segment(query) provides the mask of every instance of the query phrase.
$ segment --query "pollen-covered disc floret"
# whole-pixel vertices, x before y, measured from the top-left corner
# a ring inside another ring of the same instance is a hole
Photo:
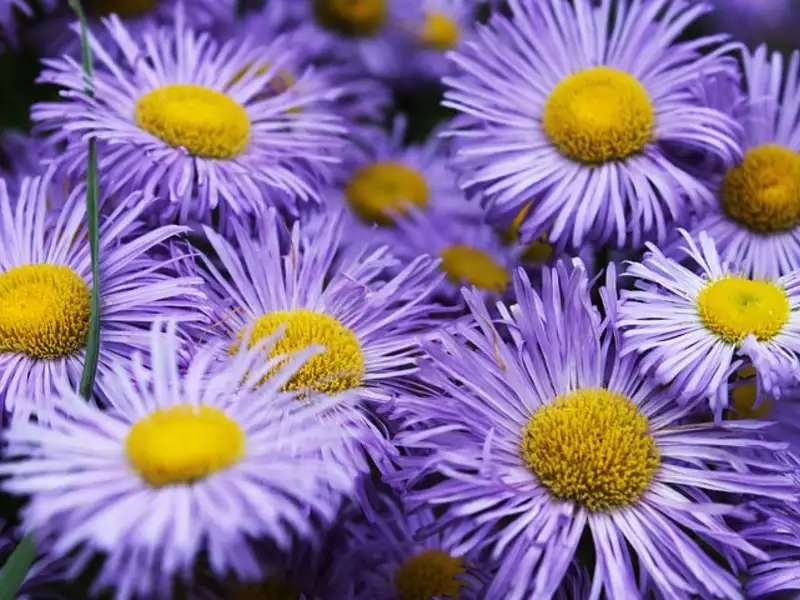
[[[601,66],[582,70],[563,79],[552,91],[545,104],[543,116],[543,128],[550,140],[564,155],[581,162],[593,164],[623,159],[640,152],[652,138],[655,121],[655,112],[649,93],[636,78],[624,71]]]
[[[0,352],[22,353],[32,358],[46,360],[67,356],[75,353],[84,346],[89,325],[90,305],[90,291],[85,281],[69,267],[50,264],[30,264],[13,268],[0,275]]]
[[[158,4],[160,0],[92,0],[88,3],[90,12],[94,15],[99,16],[106,16],[115,13],[122,17],[138,17],[146,14],[152,11]]]
[[[440,597],[451,598],[457,598],[464,583],[457,578],[464,573],[463,558],[457,558],[442,550],[434,549],[428,549],[408,558],[397,570],[394,577],[394,582],[399,600],[427,600]]]
[[[725,177],[722,189],[722,201],[725,212],[733,219],[753,231],[761,233],[769,233],[788,230],[796,226],[800,221],[800,153],[785,147],[773,144],[765,144],[748,150],[742,163],[730,170]]]
[[[293,376],[285,386],[288,391],[303,391],[314,390],[328,394],[333,394],[360,386],[365,373],[365,358],[358,339],[354,333],[335,318],[325,314],[305,309],[296,309],[287,311],[277,311],[265,314],[256,321],[253,327],[250,344],[254,344],[265,337],[274,334],[281,326],[285,326],[284,334],[271,349],[270,357],[294,353],[305,349],[312,345],[321,345],[325,350],[311,357]]]
[[[550,404],[536,411],[524,431],[521,449],[524,460],[540,481],[557,497],[577,502],[592,511],[604,511],[632,504],[640,498],[647,488],[660,462],[658,448],[649,431],[649,422],[633,402],[621,394],[598,388],[578,390],[558,397]]]
[[[353,176],[347,185],[345,192],[346,197],[353,210],[365,221],[387,225],[392,223],[395,215],[406,214],[411,207],[421,208],[427,206],[429,199],[429,186],[424,176],[417,170],[398,162],[389,160],[373,163],[359,169]]]
[[[154,412],[135,423],[128,434],[125,446],[128,459],[131,465],[148,484],[153,487],[193,483],[236,464],[243,456],[245,448],[245,435],[237,423],[218,409],[210,406],[177,405],[172,407]]]
[[[356,37],[364,37],[374,35],[382,29],[386,20],[387,12],[386,0],[313,0],[314,13],[318,21],[323,27],[342,35]]]
[[[420,42],[429,48],[443,52],[455,47],[458,43],[461,37],[461,32],[459,24],[452,18],[446,14],[441,12],[431,12],[426,15],[425,20],[419,35]]]
[[[218,159],[230,159],[240,154],[247,145],[250,133],[250,120],[244,108],[229,96],[215,90],[198,85],[184,84],[169,84],[156,89],[142,96],[137,102],[135,114],[137,125],[171,146],[183,147],[194,156]]]
[[[449,279],[457,285],[465,284],[474,286],[480,289],[497,293],[501,293],[505,291],[510,281],[510,273],[485,251],[465,244],[455,244],[447,247],[441,252],[442,268],[447,274]]]
[[[706,328],[728,343],[739,344],[749,335],[753,335],[760,341],[767,341],[779,334],[790,317],[790,304],[785,290],[771,282],[754,280],[735,276],[727,276],[715,281],[710,282],[702,289],[697,298],[697,310]]]

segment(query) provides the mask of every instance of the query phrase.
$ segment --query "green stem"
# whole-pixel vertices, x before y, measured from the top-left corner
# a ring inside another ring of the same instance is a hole
[[[87,184],[86,207],[92,267],[92,284],[90,314],[90,324],[87,338],[84,368],[81,377],[79,391],[82,396],[88,399],[92,397],[99,356],[100,327],[99,316],[100,305],[99,242],[98,230],[99,225],[97,169],[97,154],[96,139],[92,137],[89,141],[89,163],[87,173]]]
[[[95,137],[90,137],[89,145],[87,176],[86,209],[92,267],[92,283],[90,324],[87,337],[85,361],[79,388],[80,394],[89,400],[92,396],[99,357],[99,345],[100,329],[99,316],[100,300],[99,247],[98,234],[99,226],[97,160],[97,146]],[[80,22],[81,53],[87,94],[91,97],[94,93],[93,84],[93,59],[89,42],[86,18],[80,0],[69,0],[69,4],[76,14]]]

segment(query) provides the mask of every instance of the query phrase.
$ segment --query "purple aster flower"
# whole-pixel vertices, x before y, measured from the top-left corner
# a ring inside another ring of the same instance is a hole
[[[441,77],[453,69],[446,57],[446,53],[459,47],[472,33],[476,19],[477,5],[474,0],[404,0],[400,2],[386,2],[382,0],[369,0],[360,3],[362,7],[384,5],[384,14],[381,28],[370,36],[347,35],[335,37],[328,34],[329,43],[327,49],[337,51],[344,56],[349,55],[362,62],[368,72],[402,86],[418,87],[421,81],[438,82]],[[317,9],[314,14],[324,30],[327,23],[333,23],[334,19],[319,18],[327,12],[337,14],[357,12],[351,7],[341,8],[348,4],[335,0],[317,0],[316,6],[341,5],[334,9]],[[327,28],[336,32],[336,25]]]
[[[372,491],[372,516],[360,515],[347,521],[344,526],[345,532],[340,549],[334,557],[334,575],[346,582],[345,591],[338,593],[341,598],[396,600],[417,600],[435,598],[457,598],[461,600],[475,600],[486,597],[483,593],[489,577],[474,558],[454,551],[454,544],[449,541],[446,532],[429,532],[435,525],[437,520],[432,510],[427,507],[409,513],[402,502],[392,494]]]
[[[617,297],[613,265],[601,291],[606,319],[590,303],[590,282],[579,260],[571,270],[563,263],[543,273],[541,292],[534,291],[522,270],[515,275],[516,305],[497,304],[499,317],[493,318],[476,292],[464,292],[473,318],[425,346],[431,362],[420,376],[442,391],[436,399],[403,398],[428,426],[398,435],[398,443],[414,451],[399,460],[411,486],[409,506],[432,506],[438,517],[432,530],[453,531],[455,553],[484,552],[500,565],[485,598],[551,598],[563,581],[583,536],[595,558],[591,585],[594,595],[612,598],[639,598],[647,588],[665,597],[741,598],[740,582],[734,574],[744,555],[767,556],[732,530],[728,518],[743,515],[741,507],[731,503],[725,493],[765,495],[784,500],[793,496],[792,486],[772,452],[785,446],[761,440],[753,431],[764,425],[753,422],[696,423],[686,420],[691,411],[643,375],[634,357],[621,355],[615,328]]]
[[[437,81],[454,69],[446,57],[446,53],[461,47],[465,41],[472,35],[477,16],[477,2],[473,0],[421,0],[421,19],[412,30],[416,53],[409,65],[415,70],[408,76],[428,78]]]
[[[685,401],[700,397],[708,400],[717,418],[728,404],[728,380],[738,368],[750,365],[756,368],[759,391],[780,398],[781,390],[800,368],[800,270],[776,279],[753,279],[722,262],[712,240],[702,231],[697,242],[682,230],[685,242],[684,253],[693,264],[691,269],[666,256],[652,244],[648,246],[650,252],[641,263],[630,263],[626,275],[637,280],[637,289],[624,292],[618,325],[624,330],[625,352],[642,355],[641,368],[661,384],[671,386],[677,397]]]
[[[198,352],[184,371],[175,324],[155,323],[150,336],[149,369],[137,354],[127,367],[118,362],[106,378],[106,387],[114,390],[110,411],[102,411],[84,401],[67,385],[58,389],[58,409],[49,428],[34,422],[15,421],[5,435],[8,460],[0,466],[6,491],[32,497],[22,514],[25,527],[52,548],[53,555],[71,555],[76,565],[85,565],[98,552],[106,556],[94,585],[94,591],[113,586],[115,599],[170,597],[174,576],[188,577],[198,556],[202,551],[216,576],[260,577],[261,571],[252,546],[253,540],[268,539],[287,552],[295,539],[315,536],[314,519],[332,520],[342,494],[353,486],[342,470],[318,457],[318,447],[340,445],[342,431],[330,415],[320,420],[320,413],[329,410],[325,402],[301,403],[297,395],[280,389],[316,349],[307,349],[281,364],[263,359],[264,344],[249,351],[243,349],[221,365],[216,362],[220,347],[212,346]]]
[[[455,183],[453,174],[448,165],[446,147],[435,134],[424,144],[404,145],[407,123],[406,117],[397,117],[389,134],[378,128],[364,128],[351,145],[329,191],[330,204],[344,206],[348,230],[360,231],[356,238],[381,237],[381,232],[375,225],[390,226],[413,210],[423,211],[432,210],[454,219],[475,221],[482,218],[480,207],[468,201]]]
[[[714,239],[722,258],[749,276],[775,278],[800,268],[800,82],[800,52],[794,52],[784,74],[784,59],[778,52],[768,56],[766,47],[762,46],[754,53],[744,52],[743,57],[747,94],[743,101],[731,102],[729,90],[719,86],[714,90],[719,97],[711,99],[719,104],[727,103],[734,117],[744,125],[742,141],[745,159],[726,171],[717,188],[718,200],[693,228],[694,232],[705,231]]]
[[[491,219],[508,222],[532,200],[536,201],[520,228],[523,241],[532,241],[546,233],[551,240],[578,246],[586,239],[638,247],[645,238],[664,239],[671,222],[685,219],[691,209],[700,209],[714,202],[712,191],[680,167],[667,150],[667,144],[714,154],[727,164],[739,157],[735,122],[720,111],[698,105],[689,92],[701,77],[732,71],[736,65],[721,54],[727,49],[716,46],[724,36],[701,37],[690,41],[678,41],[685,27],[709,9],[708,3],[667,0],[640,2],[603,0],[597,7],[592,0],[509,0],[511,18],[497,15],[464,48],[450,55],[461,73],[447,78],[446,105],[465,114],[452,131],[458,150],[454,165],[462,174],[461,185],[482,195]]]
[[[409,384],[409,377],[416,372],[417,336],[429,331],[435,308],[427,298],[438,283],[435,260],[421,256],[403,266],[393,277],[384,277],[385,272],[400,265],[385,247],[364,247],[340,257],[344,233],[341,214],[322,215],[302,229],[298,222],[289,231],[273,210],[257,223],[257,236],[254,240],[244,228],[234,223],[235,246],[207,227],[206,234],[219,263],[206,258],[207,282],[215,334],[233,344],[249,327],[255,340],[285,328],[284,334],[273,350],[277,353],[295,352],[313,343],[326,348],[295,374],[288,387],[293,390],[314,390],[332,395],[351,390],[362,401],[384,405]],[[382,427],[362,403],[357,407],[344,406],[356,441],[350,456],[342,458],[360,468],[366,468],[361,446],[378,462],[391,450]]]
[[[439,77],[450,70],[445,53],[457,47],[472,33],[478,4],[472,0],[360,0],[356,2],[337,0],[308,0],[289,3],[287,8],[266,9],[280,16],[282,23],[300,24],[310,29],[309,46],[320,61],[335,60],[358,65],[360,69],[374,76],[402,85],[419,84],[419,80],[438,81]]]
[[[307,0],[291,3],[291,21],[313,25],[314,52],[324,61],[334,57],[339,61],[352,62],[373,76],[388,76],[401,70],[404,62],[408,60],[408,56],[402,56],[396,51],[398,46],[403,44],[408,34],[402,25],[420,16],[420,0],[360,0],[356,2],[337,0]]]
[[[67,148],[60,163],[70,172],[82,172],[86,163],[85,135],[90,133],[99,139],[101,186],[111,196],[133,189],[143,191],[145,197],[158,196],[164,220],[207,221],[217,208],[224,222],[231,215],[249,215],[274,202],[319,201],[318,188],[329,165],[336,162],[343,131],[338,118],[325,108],[339,93],[326,87],[309,68],[299,75],[288,89],[275,89],[282,68],[291,62],[293,50],[279,38],[262,47],[250,41],[232,40],[220,46],[207,35],[189,30],[179,9],[174,27],[151,29],[134,39],[116,16],[103,22],[120,53],[107,51],[95,37],[90,41],[99,63],[94,79],[95,97],[87,95],[81,66],[69,57],[48,61],[41,80],[65,87],[64,101],[37,104],[31,112],[40,129],[50,130],[53,143],[65,142]]]
[[[91,264],[82,187],[72,190],[62,205],[63,183],[46,178],[24,179],[18,200],[12,205],[4,185],[0,182],[0,401],[4,410],[23,420],[33,413],[45,423],[55,416],[54,386],[77,386],[83,367],[90,308]],[[180,321],[193,321],[201,319],[195,308],[204,295],[198,290],[199,278],[176,276],[175,263],[180,257],[159,257],[152,252],[166,241],[183,232],[184,228],[169,226],[145,230],[138,220],[145,206],[139,203],[138,208],[117,210],[102,219],[99,234],[101,315],[99,375],[108,372],[116,362],[126,362],[132,351],[146,347],[148,325],[157,316],[169,316]],[[116,391],[100,385],[99,393],[102,398],[110,399]],[[52,212],[46,208],[54,200],[59,206]]]
[[[485,296],[502,296],[509,288],[513,268],[517,262],[517,256],[513,249],[503,245],[501,237],[496,229],[483,221],[460,219],[447,212],[433,209],[424,212],[416,210],[396,221],[394,230],[386,233],[386,238],[391,240],[390,246],[398,257],[411,260],[422,255],[439,258],[439,268],[446,276],[436,291],[450,302],[460,301],[461,286],[474,286]]]

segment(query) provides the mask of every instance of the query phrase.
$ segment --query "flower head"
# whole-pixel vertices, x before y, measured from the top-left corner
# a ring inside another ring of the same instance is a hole
[[[19,197],[13,206],[4,185],[0,185],[0,319],[0,397],[4,410],[23,420],[33,414],[46,423],[55,413],[53,389],[58,386],[77,386],[83,367],[90,312],[91,260],[85,222],[85,208],[82,188],[74,188],[55,210],[48,209],[48,201],[61,198],[63,186],[45,178],[23,180]],[[199,278],[178,275],[175,264],[181,256],[159,255],[153,251],[184,231],[175,225],[146,230],[140,220],[145,205],[140,204],[132,210],[117,209],[103,218],[99,232],[100,254],[100,342],[102,359],[97,368],[101,375],[147,345],[147,324],[160,315],[184,322],[200,320],[202,316],[193,310],[203,296],[198,288]],[[110,398],[115,391],[100,385],[100,398]]]
[[[709,400],[717,417],[728,404],[728,380],[740,366],[753,365],[757,372],[760,393],[765,391],[777,398],[800,364],[800,271],[775,279],[752,278],[721,261],[713,241],[703,232],[697,242],[683,231],[686,255],[693,264],[689,268],[666,256],[654,246],[649,246],[650,252],[641,263],[632,263],[626,273],[637,281],[637,289],[624,292],[619,324],[624,331],[625,351],[642,355],[641,367],[662,384],[671,386],[686,401],[699,397]]]
[[[717,201],[693,228],[693,232],[706,231],[713,238],[723,259],[748,276],[776,278],[800,268],[800,84],[796,81],[800,68],[800,52],[795,52],[784,70],[784,57],[777,52],[768,58],[766,47],[762,46],[754,53],[744,52],[743,57],[747,96],[742,100],[730,102],[729,93],[719,86],[712,91],[711,102],[727,103],[733,114],[744,126],[742,141],[744,158],[726,170],[717,188]]]
[[[335,578],[344,579],[355,598],[382,598],[402,600],[427,600],[431,598],[458,598],[466,600],[480,598],[488,579],[486,570],[481,568],[476,558],[462,555],[449,540],[446,533],[429,533],[430,528],[436,523],[436,516],[427,506],[412,513],[407,511],[402,501],[395,495],[384,491],[370,490],[372,508],[368,515],[355,516],[346,522],[333,570]]]
[[[756,457],[753,450],[783,448],[753,435],[753,422],[687,423],[691,410],[679,404],[658,385],[642,375],[634,358],[622,356],[613,324],[617,317],[617,296],[613,266],[602,291],[606,318],[590,303],[589,280],[579,261],[570,269],[564,263],[543,272],[541,292],[534,290],[521,270],[515,276],[516,305],[497,304],[499,316],[494,319],[475,292],[465,292],[472,317],[425,346],[431,359],[422,376],[440,392],[436,398],[403,398],[409,411],[415,411],[424,427],[398,435],[398,442],[415,451],[398,460],[412,487],[409,506],[432,506],[439,516],[431,531],[448,531],[457,552],[482,552],[499,565],[485,597],[514,599],[552,597],[577,557],[576,551],[586,528],[595,558],[592,590],[616,598],[639,597],[638,581],[647,581],[655,593],[668,597],[687,595],[740,598],[739,582],[732,571],[744,555],[765,556],[733,530],[728,518],[742,514],[735,498],[724,493],[790,496],[792,488],[776,459]],[[698,543],[697,538],[722,551],[721,556]]]
[[[460,218],[458,212],[445,210],[412,211],[407,216],[396,221],[394,230],[386,234],[395,253],[410,260],[423,255],[439,258],[439,269],[445,276],[437,291],[444,298],[451,302],[459,300],[461,286],[476,287],[484,296],[499,297],[509,291],[512,270],[517,258],[515,251],[511,248],[504,246],[496,229],[481,220]]]
[[[394,120],[392,130],[388,134],[375,128],[363,128],[351,147],[335,177],[330,193],[345,210],[349,228],[358,228],[363,236],[382,238],[381,228],[389,229],[411,213],[432,211],[459,220],[477,221],[481,219],[481,209],[474,203],[468,202],[463,193],[455,184],[445,147],[435,134],[426,143],[405,145],[407,120],[401,116]],[[390,243],[396,239],[390,234],[386,239]]]
[[[188,577],[199,554],[205,552],[214,574],[253,579],[262,575],[252,544],[263,538],[289,552],[295,539],[315,536],[314,519],[332,520],[341,494],[352,485],[341,469],[319,457],[319,447],[340,445],[342,432],[333,418],[318,419],[326,403],[299,404],[294,394],[280,390],[296,369],[317,349],[311,348],[296,355],[280,366],[263,361],[264,343],[251,351],[244,350],[218,365],[219,348],[211,347],[197,353],[184,371],[175,324],[156,323],[151,331],[149,357],[135,356],[128,368],[120,362],[105,376],[107,388],[114,390],[109,411],[101,411],[78,396],[68,385],[58,387],[58,409],[49,428],[39,423],[16,421],[5,434],[10,460],[0,467],[6,491],[32,497],[23,514],[25,527],[50,546],[56,555],[71,554],[79,564],[98,552],[106,555],[94,588],[114,585],[116,599],[168,596],[175,576]]]
[[[399,390],[409,386],[409,376],[416,371],[417,337],[428,332],[434,308],[427,298],[438,282],[435,260],[421,256],[402,267],[393,277],[385,278],[385,272],[399,265],[385,247],[367,247],[342,254],[343,234],[341,214],[323,215],[305,227],[296,224],[289,230],[273,210],[257,223],[256,239],[240,226],[234,226],[235,246],[208,228],[205,233],[219,261],[220,269],[209,259],[204,261],[208,272],[206,276],[215,326],[210,333],[236,345],[245,332],[251,331],[253,340],[283,332],[273,349],[274,357],[299,350],[316,343],[325,349],[311,359],[288,381],[287,388],[301,392],[316,391],[335,395],[349,390],[363,401],[382,405],[390,402]],[[357,441],[380,462],[388,450],[383,432],[362,404],[355,410],[343,406],[356,432]],[[364,468],[362,452],[357,449],[349,459]]]
[[[679,42],[682,29],[710,8],[704,3],[658,0],[649,3],[605,0],[597,7],[589,0],[566,3],[560,0],[511,0],[511,18],[497,15],[473,40],[451,56],[460,72],[444,79],[448,87],[445,104],[464,114],[452,131],[459,151],[454,165],[462,174],[462,184],[482,195],[492,220],[509,221],[525,206],[534,202],[520,229],[524,243],[548,234],[550,240],[579,247],[585,239],[638,247],[647,238],[664,239],[670,223],[688,218],[691,209],[700,209],[713,203],[713,194],[674,160],[666,145],[695,149],[719,157],[727,164],[737,158],[736,123],[722,112],[696,104],[689,93],[700,77],[733,70],[733,64],[722,56],[718,36]]]
[[[87,94],[80,65],[68,57],[50,61],[40,79],[67,89],[62,102],[40,103],[33,108],[33,118],[41,129],[51,131],[52,142],[66,142],[67,148],[61,164],[71,171],[81,171],[86,163],[86,148],[81,134],[90,132],[99,139],[101,186],[111,196],[133,189],[144,191],[145,198],[158,197],[163,220],[208,221],[217,208],[223,221],[232,215],[247,216],[260,211],[273,202],[320,201],[318,190],[344,133],[337,118],[325,106],[338,95],[307,67],[287,89],[274,86],[282,68],[292,61],[293,50],[279,37],[262,46],[241,38],[219,45],[207,34],[199,34],[187,28],[180,8],[173,27],[151,28],[134,38],[119,19],[113,16],[103,23],[120,52],[107,52],[95,37],[91,46],[100,63],[94,76],[94,95]]]

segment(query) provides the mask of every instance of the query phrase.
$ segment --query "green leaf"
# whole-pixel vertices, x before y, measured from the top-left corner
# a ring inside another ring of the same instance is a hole
[[[30,568],[36,557],[36,546],[31,536],[27,535],[22,539],[3,566],[0,570],[0,600],[14,600],[18,591],[25,579]]]

